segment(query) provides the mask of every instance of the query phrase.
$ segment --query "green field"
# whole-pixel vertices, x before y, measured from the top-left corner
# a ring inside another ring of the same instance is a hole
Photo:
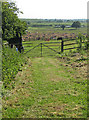
[[[77,35],[80,33],[87,33],[87,27],[82,28],[78,28],[77,30],[74,28],[65,28],[63,32],[62,28],[58,28],[48,27],[49,28],[45,27],[39,27],[41,28],[36,27],[32,28],[34,27],[28,27],[28,29],[30,32],[34,32],[33,33],[38,31],[40,33],[57,33],[58,32],[62,34],[65,33],[75,33]]]
[[[61,29],[63,28],[56,28],[54,27],[59,25],[60,27],[61,25],[70,26],[72,25],[74,21],[72,21],[72,20],[68,22],[69,21],[59,22],[58,22],[54,20],[55,21],[49,20],[51,21],[47,20],[49,21],[44,20],[40,21],[42,20],[30,20],[32,19],[28,20],[29,19],[25,20],[27,19],[23,20],[27,22],[27,23],[30,22],[30,24],[28,24],[28,31],[32,32],[35,33],[33,32],[46,33],[52,33],[50,32],[54,33],[58,33],[56,32],[63,33],[73,33],[77,34],[82,33],[87,33],[87,22],[85,21],[80,21],[82,27],[83,26],[85,27],[78,28],[76,31],[76,28],[70,27],[71,28],[66,28],[66,26],[64,30]],[[39,25],[39,27],[31,27],[34,25]],[[45,25],[41,27],[40,25]],[[49,26],[46,26],[47,25]]]

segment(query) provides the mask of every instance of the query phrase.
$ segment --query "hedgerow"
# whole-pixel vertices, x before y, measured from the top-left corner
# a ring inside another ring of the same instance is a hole
[[[2,55],[2,80],[4,88],[14,88],[15,83],[15,79],[14,79],[16,75],[18,72],[19,71],[23,70],[22,69],[23,64],[27,62],[25,61],[27,61],[25,57],[22,56],[24,55],[20,53],[15,50],[14,48],[12,49],[9,47],[7,47],[3,46]]]

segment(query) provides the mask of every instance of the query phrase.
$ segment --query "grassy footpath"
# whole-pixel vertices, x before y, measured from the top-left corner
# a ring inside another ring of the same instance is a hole
[[[68,58],[63,57],[63,58],[43,57],[38,57],[29,59],[28,64],[24,66],[22,71],[18,73],[15,79],[16,83],[16,87],[12,90],[11,89],[11,93],[6,96],[3,97],[3,118],[71,118],[86,118],[87,116],[87,77],[86,79],[87,74],[87,70],[86,66],[87,62],[83,60],[82,62],[78,53],[76,56],[72,56]]]

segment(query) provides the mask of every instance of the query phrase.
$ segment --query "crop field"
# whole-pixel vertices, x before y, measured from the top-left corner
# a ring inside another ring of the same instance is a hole
[[[87,38],[86,39],[87,32],[87,28],[85,27],[80,28],[76,29],[72,28],[65,28],[63,31],[62,28],[55,28],[55,25],[59,25],[59,23],[55,23],[51,22],[49,23],[38,23],[38,21],[33,20],[35,21],[29,21],[32,22],[28,26],[28,30],[24,36],[23,34],[23,40],[24,52],[20,53],[16,51],[15,47],[12,49],[8,47],[3,47],[3,81],[2,104],[3,104],[2,111],[2,117],[5,118],[52,118],[50,119],[56,118],[60,119],[65,118],[78,118],[76,119],[82,118],[86,119],[87,117],[87,62],[89,59],[87,56],[86,44]],[[85,39],[82,39],[83,44],[78,37],[79,34],[83,35]],[[57,40],[58,37],[63,37],[63,42],[62,44],[62,40]],[[42,27],[31,27],[35,25],[43,25]],[[67,25],[71,25],[73,23],[71,22],[69,23],[64,23]],[[86,26],[86,22],[81,24]],[[47,26],[45,27],[44,25],[51,25],[52,23],[52,26]],[[75,49],[68,49],[70,48],[74,48]]]
[[[36,27],[32,28],[34,27],[28,27],[28,30],[32,32],[37,32],[37,31],[41,33],[49,33],[47,32],[52,33],[57,33],[58,32],[62,34],[65,33],[71,33],[69,34],[74,33],[77,35],[79,34],[77,33],[86,33],[87,31],[87,27],[81,28],[76,30],[75,28],[65,28],[63,32],[62,28],[58,28],[48,27],[49,28],[45,27],[39,27],[41,28]]]
[[[63,30],[59,28],[60,29],[55,28],[57,29],[53,28],[49,28],[51,29],[47,28],[49,29],[43,27],[41,28],[32,28],[34,27],[27,29],[30,31],[25,35],[23,36],[23,40],[26,41],[38,40],[38,38],[41,40],[46,40],[44,39],[49,38],[51,40],[57,39],[58,37],[69,38],[67,39],[73,38],[77,38],[75,37],[79,35],[79,33],[80,33],[86,36],[87,34],[87,28],[82,28],[75,30],[74,28],[70,29],[69,28],[64,30]]]
[[[86,36],[87,34],[87,22],[81,22],[81,25],[82,27],[76,29],[76,28],[70,26],[74,23],[72,22],[60,22],[62,23],[58,22],[46,21],[35,20],[31,21],[33,20],[28,21],[30,20],[27,21],[31,23],[29,24],[28,25],[28,30],[27,34],[23,36],[23,40],[26,41],[43,40],[48,39],[52,40],[56,39],[55,40],[59,37],[68,38],[68,39],[72,38],[76,38],[79,34],[80,33]],[[64,25],[66,26],[64,30],[59,26]]]

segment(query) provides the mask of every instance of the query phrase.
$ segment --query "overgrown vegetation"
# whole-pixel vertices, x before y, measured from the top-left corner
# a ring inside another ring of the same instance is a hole
[[[13,48],[12,50],[10,47],[7,47],[3,46],[2,57],[3,58],[2,61],[2,75],[3,87],[7,89],[10,88],[14,88],[15,82],[14,77],[15,79],[15,77],[19,70],[20,72],[22,69],[23,64],[26,62],[26,57],[22,57],[24,56],[18,52],[15,52],[17,51]]]
[[[23,12],[19,11],[19,7],[18,9],[16,5],[14,2],[2,2],[2,38],[3,42],[4,40],[8,41],[9,45],[10,44],[18,43],[18,40],[21,45],[21,41],[20,39],[23,34],[24,34],[27,27],[26,22],[20,20],[17,15],[19,14],[17,13],[21,13]],[[25,60],[19,52],[15,52],[17,51],[13,48],[14,49],[11,49],[8,47],[3,46],[2,56],[3,58],[2,67],[3,65],[2,73],[3,77],[2,75],[2,79],[4,87],[5,88],[14,88],[14,85],[15,81],[14,80],[15,76],[21,68],[21,65],[22,67]]]

